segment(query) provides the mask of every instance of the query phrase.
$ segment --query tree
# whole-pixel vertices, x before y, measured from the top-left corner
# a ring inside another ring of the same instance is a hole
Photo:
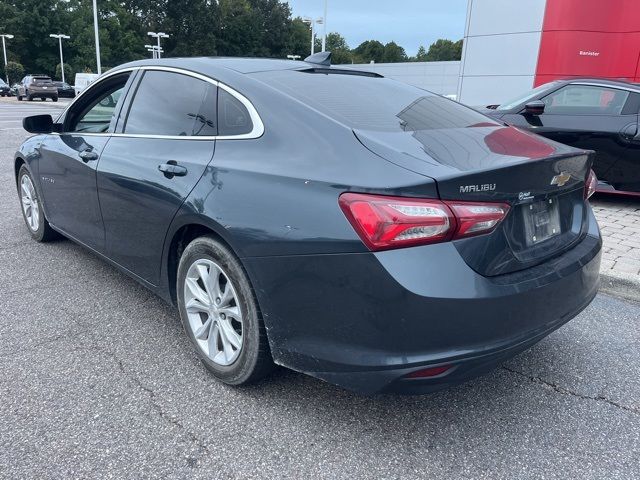
[[[384,57],[385,46],[380,42],[376,40],[367,40],[353,50],[354,60],[357,63],[369,63],[373,61],[377,63],[382,62]]]
[[[67,63],[65,63],[64,66],[65,80],[69,83],[73,83],[73,72],[74,74],[72,67]],[[56,66],[55,71],[55,77],[53,78],[57,79],[62,80],[62,78],[61,71],[62,73],[61,65],[59,62]]]
[[[407,56],[405,50],[397,44],[395,42],[391,41],[384,46],[383,62],[391,63],[396,62],[402,62],[407,61]]]
[[[462,40],[455,42],[445,39],[439,39],[430,46],[425,58],[426,61],[444,61],[459,60],[461,59],[462,45]]]
[[[295,17],[290,23],[288,29],[289,29],[287,41],[285,47],[286,55],[298,55],[303,59],[310,54],[310,41],[311,35],[309,26],[299,17]]]
[[[5,71],[5,77],[8,77],[9,81],[9,85],[19,81],[23,78],[24,74],[24,68],[22,64],[14,61],[9,61],[6,66]]]
[[[413,60],[415,61],[422,62],[427,61],[427,52],[425,48],[421,45],[419,48],[417,53]]]

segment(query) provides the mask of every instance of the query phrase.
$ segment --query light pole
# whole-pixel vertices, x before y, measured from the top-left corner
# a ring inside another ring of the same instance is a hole
[[[164,51],[162,48],[159,48],[155,45],[145,45],[145,47],[147,51],[152,52],[152,58],[154,59],[159,58],[160,53]]]
[[[323,19],[324,18],[320,17],[316,19],[315,20],[309,17],[303,17],[303,22],[309,24],[311,28],[311,54],[312,56],[315,52],[315,25],[318,24],[323,24]]]
[[[9,79],[7,69],[7,58],[6,49],[5,38],[10,39],[14,38],[14,36],[10,34],[2,34],[0,37],[2,37],[2,41],[4,58],[5,71],[7,84],[9,85]]]
[[[101,75],[101,65],[100,54],[99,37],[98,24],[97,9],[96,0],[93,0],[93,9],[94,25],[94,29],[95,43],[96,51],[97,71],[98,75]]]
[[[326,25],[327,11],[327,1],[329,0],[325,0],[324,3],[324,8],[323,25],[323,29],[322,48],[322,52],[326,51],[326,47],[327,29]]]
[[[61,70],[62,82],[65,83],[64,63],[63,62],[62,40],[63,39],[70,39],[70,36],[63,34],[52,34],[48,35],[52,38],[55,38],[59,40],[59,47],[61,66]]]
[[[161,38],[169,38],[169,35],[163,32],[148,32],[148,35],[152,37],[157,38],[157,58],[161,58],[161,50],[162,52],[161,45]]]

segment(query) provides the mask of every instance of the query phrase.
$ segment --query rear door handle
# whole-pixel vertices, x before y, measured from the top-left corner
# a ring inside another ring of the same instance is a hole
[[[184,176],[187,174],[187,170],[184,166],[179,165],[174,161],[169,161],[168,163],[162,164],[158,166],[158,170],[162,172],[167,178],[171,178],[174,176]]]
[[[97,152],[90,150],[86,150],[79,152],[79,156],[85,163],[89,161],[96,160],[97,160],[99,156]]]

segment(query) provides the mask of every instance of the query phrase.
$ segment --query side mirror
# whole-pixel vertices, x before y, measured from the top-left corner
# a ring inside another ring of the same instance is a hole
[[[28,132],[38,134],[42,134],[51,133],[53,130],[53,120],[51,115],[36,115],[23,118],[23,128]]]
[[[530,102],[525,105],[525,113],[531,115],[540,115],[544,113],[545,107],[545,103],[539,100],[535,100]]]

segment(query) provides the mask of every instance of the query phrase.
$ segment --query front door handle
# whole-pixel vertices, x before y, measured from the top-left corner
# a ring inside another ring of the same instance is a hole
[[[621,129],[620,134],[624,139],[629,140],[633,140],[636,136],[638,133],[637,123],[632,123],[627,125]]]
[[[162,172],[168,178],[172,178],[175,176],[184,176],[187,174],[187,170],[184,166],[179,165],[174,161],[169,161],[166,163],[158,166],[158,170]]]
[[[97,160],[99,156],[97,152],[90,150],[86,150],[79,152],[79,156],[85,163],[89,161],[96,160]]]

